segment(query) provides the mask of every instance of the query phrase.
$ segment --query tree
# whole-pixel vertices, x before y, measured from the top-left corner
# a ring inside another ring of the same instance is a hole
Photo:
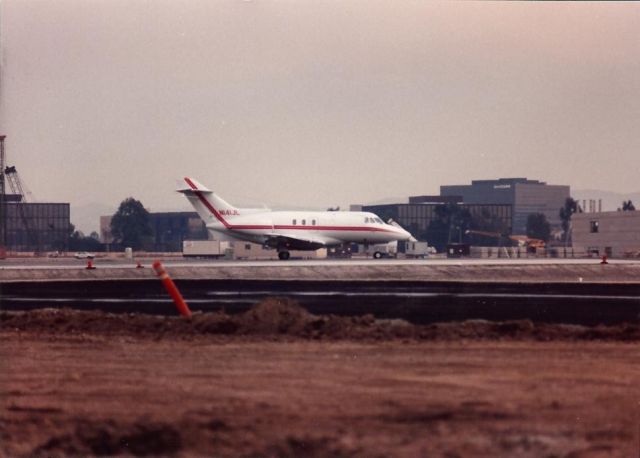
[[[469,210],[453,203],[437,205],[434,211],[435,217],[431,222],[427,230],[427,239],[431,245],[435,247],[439,251],[443,251],[447,244],[454,242],[461,242],[464,235],[469,228],[471,223],[471,215]]]
[[[470,225],[470,231],[466,237],[466,242],[472,245],[489,246],[509,246],[514,243],[508,237],[511,232],[507,223],[502,219],[496,215],[492,215],[488,209],[484,208],[478,213],[473,214]],[[475,231],[488,233],[486,234],[480,234]]]
[[[636,210],[634,205],[631,200],[627,200],[629,201],[623,201],[622,210],[623,211],[634,211]]]
[[[102,245],[99,240],[91,236],[85,236],[82,231],[74,230],[69,239],[69,249],[73,251],[103,251]]]
[[[150,224],[148,211],[143,206],[141,202],[131,197],[122,201],[111,221],[111,232],[116,242],[128,247],[135,249],[140,249],[145,239],[153,234]]]
[[[541,213],[533,213],[528,215],[526,229],[526,235],[531,238],[540,239],[546,242],[549,240],[551,233],[551,228],[549,223],[545,215]]]
[[[581,211],[577,201],[570,197],[565,200],[564,206],[559,210],[559,214],[561,221],[561,226],[563,230],[565,244],[569,239],[569,232],[571,220],[572,215],[577,212]]]

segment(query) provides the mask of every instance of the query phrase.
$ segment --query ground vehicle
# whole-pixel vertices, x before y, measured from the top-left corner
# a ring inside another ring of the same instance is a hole
[[[387,243],[371,245],[366,248],[366,253],[372,255],[373,259],[389,258],[393,258],[397,257],[397,241]]]
[[[429,242],[409,241],[405,243],[405,254],[407,258],[425,258],[431,254],[435,254],[435,248],[427,246]]]
[[[95,255],[95,254],[90,253],[82,251],[83,252],[76,252],[73,256],[77,259],[94,259]]]

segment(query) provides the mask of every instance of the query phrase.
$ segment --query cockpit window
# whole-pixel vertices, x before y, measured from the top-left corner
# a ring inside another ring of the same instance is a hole
[[[365,223],[369,223],[369,217],[365,217]]]

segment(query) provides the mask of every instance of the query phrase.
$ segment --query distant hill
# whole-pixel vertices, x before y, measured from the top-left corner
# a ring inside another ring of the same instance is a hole
[[[607,191],[590,189],[584,190],[572,190],[571,194],[573,198],[580,201],[581,205],[583,200],[591,200],[589,199],[597,200],[602,199],[602,211],[615,211],[622,206],[623,201],[631,200],[634,204],[636,208],[640,210],[640,192],[630,193],[619,193]]]

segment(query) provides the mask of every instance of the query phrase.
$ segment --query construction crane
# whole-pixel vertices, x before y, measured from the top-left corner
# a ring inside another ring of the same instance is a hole
[[[32,194],[20,178],[15,166],[9,166],[5,168],[5,176],[10,188],[11,188],[13,194],[19,195],[21,203],[29,203],[33,198]],[[29,196],[29,199],[26,197]]]
[[[39,240],[36,230],[32,226],[30,219],[26,216],[25,205],[28,203],[27,194],[32,198],[31,194],[20,178],[17,170],[15,166],[8,166],[3,169],[3,180],[6,180],[12,193],[19,197],[15,204],[17,212],[21,220],[26,233],[29,244],[35,247],[36,253],[40,251]],[[4,209],[6,210],[6,203],[5,201]],[[6,193],[4,198],[6,199]]]

